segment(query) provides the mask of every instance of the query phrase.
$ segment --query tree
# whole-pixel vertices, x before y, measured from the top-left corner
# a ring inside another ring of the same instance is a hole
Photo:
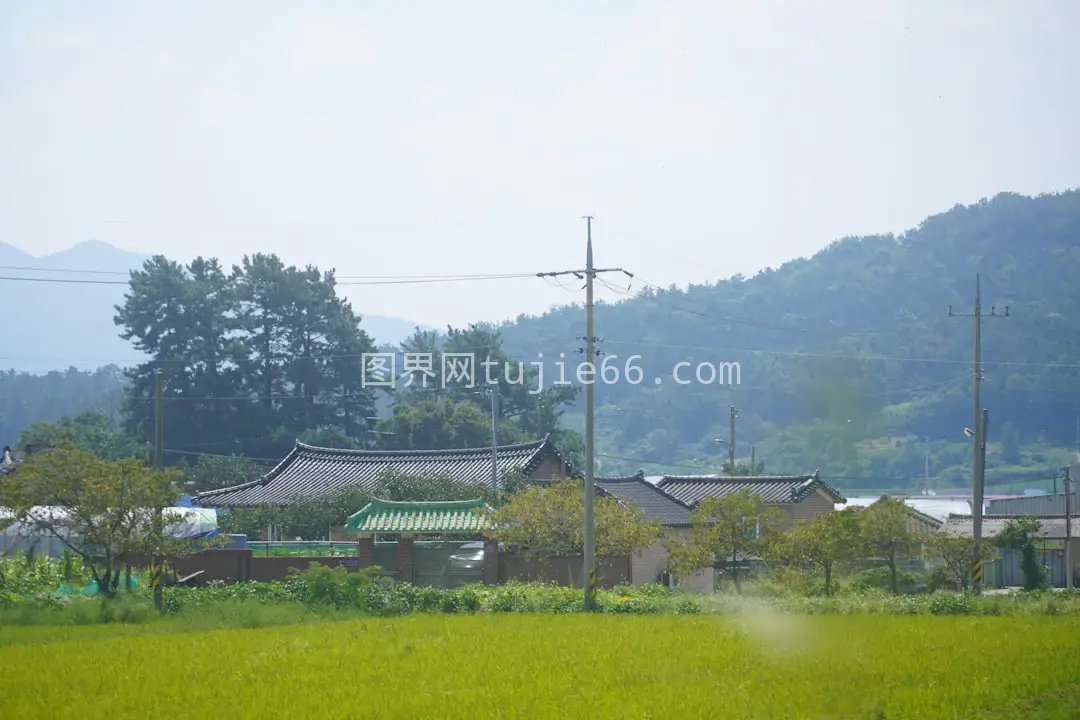
[[[383,437],[382,446],[387,449],[404,450],[423,450],[453,448],[470,448],[491,446],[491,415],[471,402],[456,402],[449,398],[438,400],[425,398],[415,399],[404,397],[395,402],[393,417],[382,421],[377,426]],[[510,421],[499,422],[498,433],[500,445],[524,441],[526,436],[518,425]]]
[[[1025,578],[1025,590],[1035,590],[1045,587],[1047,583],[1042,567],[1038,560],[1036,547],[1033,539],[1039,528],[1039,521],[1033,517],[1020,517],[1010,519],[1003,530],[994,540],[994,544],[1001,549],[1009,549],[1021,552],[1021,568]]]
[[[838,511],[824,513],[811,520],[799,523],[780,539],[778,554],[790,563],[807,563],[823,572],[826,596],[831,595],[833,571],[858,557],[862,549],[859,509],[851,507]]]
[[[199,457],[194,464],[188,466],[183,469],[183,484],[186,491],[192,495],[211,490],[238,485],[253,481],[262,475],[264,467],[257,462],[240,456],[203,455]]]
[[[706,498],[690,513],[693,529],[690,540],[676,540],[669,544],[669,563],[677,573],[701,567],[712,567],[717,560],[729,561],[736,590],[741,593],[741,585],[737,565],[755,557],[762,557],[769,553],[778,537],[776,524],[783,511],[764,503],[761,497],[744,488],[723,497]]]
[[[498,538],[514,551],[530,556],[570,556],[582,554],[584,545],[584,487],[580,480],[553,480],[549,485],[526,487],[510,497],[496,511],[492,519]],[[596,552],[598,556],[619,556],[641,551],[662,535],[662,527],[657,521],[645,521],[642,508],[622,504],[610,496],[599,495],[595,500]]]
[[[911,526],[911,514],[906,504],[899,500],[884,496],[861,512],[861,529],[864,540],[877,555],[885,560],[890,572],[890,588],[895,595],[898,591],[897,572],[897,560],[915,553],[920,543]]]
[[[342,428],[335,426],[319,426],[303,431],[298,438],[300,442],[319,447],[345,449],[359,449],[360,443],[348,435]]]
[[[244,347],[238,336],[240,305],[234,288],[235,276],[226,273],[216,260],[199,258],[184,266],[157,255],[131,274],[130,287],[113,321],[121,328],[120,337],[132,341],[135,348],[152,356],[149,360],[126,371],[130,382],[125,403],[126,429],[132,436],[146,443],[152,439],[154,420],[154,372],[161,371],[165,401],[164,421],[171,447],[200,448],[210,442],[218,453],[225,449],[220,443],[250,436],[237,432],[239,424],[247,420],[237,399],[241,388]]]
[[[175,470],[157,470],[136,459],[104,460],[87,451],[68,444],[31,456],[0,485],[0,504],[10,509],[22,532],[53,537],[81,559],[102,594],[113,595],[117,590],[122,569],[133,554],[159,555],[179,550],[183,543],[170,537],[169,528],[182,521],[182,516],[167,510],[175,497],[173,482],[178,474]]]
[[[85,412],[74,416],[65,416],[55,423],[36,423],[24,429],[17,443],[17,447],[24,452],[40,452],[70,443],[81,449],[88,451],[103,459],[112,460],[143,454],[134,439],[114,427],[105,414],[97,412]]]
[[[765,467],[763,461],[757,460],[752,464],[748,462],[742,462],[736,461],[733,466],[730,461],[725,461],[722,465],[722,473],[727,476],[734,477],[757,476],[764,475]]]
[[[928,560],[941,562],[946,575],[959,590],[966,592],[970,586],[974,551],[974,537],[954,536],[939,532],[929,537],[924,551]],[[985,544],[982,547],[982,559],[984,563],[994,560],[994,546]]]

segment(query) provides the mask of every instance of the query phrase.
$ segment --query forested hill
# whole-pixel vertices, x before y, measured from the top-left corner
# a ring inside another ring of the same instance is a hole
[[[635,386],[624,381],[598,387],[598,443],[606,456],[600,461],[609,470],[718,464],[728,451],[713,439],[727,437],[729,405],[737,406],[737,455],[747,457],[752,443],[770,471],[826,471],[842,485],[860,487],[908,484],[929,470],[942,483],[965,482],[971,449],[962,432],[971,424],[973,320],[948,315],[972,313],[976,274],[980,275],[984,312],[1009,310],[1010,318],[983,321],[984,404],[991,412],[988,482],[1044,477],[1062,458],[1042,445],[1075,446],[1080,428],[1080,332],[1076,284],[1080,274],[1080,191],[1031,198],[1010,193],[934,216],[904,234],[841,239],[809,259],[798,259],[748,278],[739,277],[681,290],[644,286],[639,298],[597,307],[596,331],[610,364],[623,368],[627,357],[640,354],[645,382]],[[568,362],[578,360],[585,317],[581,306],[556,309],[540,317],[522,317],[502,328],[508,351],[528,359],[565,352]],[[740,386],[676,385],[670,369],[680,362],[740,362]],[[653,385],[654,375],[668,380]]]

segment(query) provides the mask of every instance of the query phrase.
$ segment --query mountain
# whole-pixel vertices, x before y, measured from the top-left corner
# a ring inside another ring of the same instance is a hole
[[[38,373],[71,367],[88,370],[112,363],[123,366],[141,361],[142,357],[128,342],[120,338],[113,322],[114,306],[123,302],[128,272],[141,266],[147,256],[119,249],[101,241],[91,240],[54,254],[37,257],[4,243],[0,244],[0,306],[6,310],[4,338],[0,346],[0,368]],[[405,319],[364,314],[361,326],[380,343],[397,343],[412,333],[416,324]]]
[[[805,472],[820,469],[841,486],[872,489],[922,484],[927,471],[940,486],[969,483],[971,447],[962,430],[972,426],[973,309],[976,275],[980,275],[983,311],[1000,317],[983,320],[983,403],[990,413],[987,483],[1049,482],[1056,469],[1071,462],[1064,450],[1080,443],[1080,235],[1080,191],[1030,197],[1009,193],[933,216],[905,234],[842,238],[810,258],[795,259],[777,268],[684,289],[644,287],[637,298],[597,306],[595,324],[603,361],[623,374],[628,357],[643,370],[643,383],[597,384],[598,465],[605,472],[693,468],[714,471],[726,457],[730,408],[737,407],[736,456],[748,459],[752,445],[769,472]],[[565,353],[566,378],[574,377],[584,325],[584,311],[578,306],[555,309],[539,317],[524,317],[500,327],[508,351],[528,362]],[[676,384],[671,372],[682,361],[681,378],[693,378],[698,363],[739,363],[739,384]],[[549,362],[544,371],[553,380],[558,369]]]

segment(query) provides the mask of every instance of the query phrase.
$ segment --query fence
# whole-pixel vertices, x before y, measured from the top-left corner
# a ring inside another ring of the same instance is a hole
[[[510,580],[548,582],[575,587],[581,586],[583,557],[530,558],[502,553],[485,559],[482,545],[477,542],[443,541],[415,543],[412,557],[412,581],[415,585],[449,588],[485,581],[484,562],[496,562],[498,574],[491,573],[489,581],[506,582]],[[291,569],[307,570],[313,562],[333,568],[342,567],[353,573],[361,566],[354,542],[352,556],[338,557],[322,555],[292,556],[265,556],[248,549],[213,549],[182,556],[171,556],[165,559],[180,578],[198,573],[189,584],[204,584],[211,581],[232,582],[285,580]],[[603,589],[630,582],[630,556],[597,559],[597,585]],[[396,542],[379,542],[374,545],[373,564],[381,567],[385,576],[395,579],[400,577],[398,547]],[[137,567],[149,565],[150,558],[132,557],[131,564]]]

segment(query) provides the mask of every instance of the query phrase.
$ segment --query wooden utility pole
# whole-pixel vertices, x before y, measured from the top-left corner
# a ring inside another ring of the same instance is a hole
[[[574,270],[536,273],[538,277],[554,277],[562,275],[573,275],[586,281],[586,329],[584,353],[588,380],[585,384],[585,424],[584,533],[584,563],[582,580],[584,588],[586,610],[594,609],[596,576],[595,561],[595,387],[597,371],[595,366],[596,342],[594,323],[594,279],[597,274],[608,272],[620,272],[632,278],[632,274],[620,268],[597,269],[594,264],[591,231],[592,216],[584,216],[587,222],[586,266],[584,270]]]
[[[955,314],[949,305],[949,316],[973,317],[974,341],[973,387],[973,419],[974,425],[972,429],[973,447],[973,501],[972,505],[974,546],[972,572],[973,592],[978,595],[981,591],[982,569],[982,524],[985,476],[985,454],[986,434],[983,425],[984,414],[981,405],[982,359],[982,346],[981,333],[983,316],[981,304],[980,276],[976,275],[974,311],[970,314]],[[1009,317],[1009,308],[1006,306],[1004,315],[997,315],[996,310],[992,305],[989,317]]]

